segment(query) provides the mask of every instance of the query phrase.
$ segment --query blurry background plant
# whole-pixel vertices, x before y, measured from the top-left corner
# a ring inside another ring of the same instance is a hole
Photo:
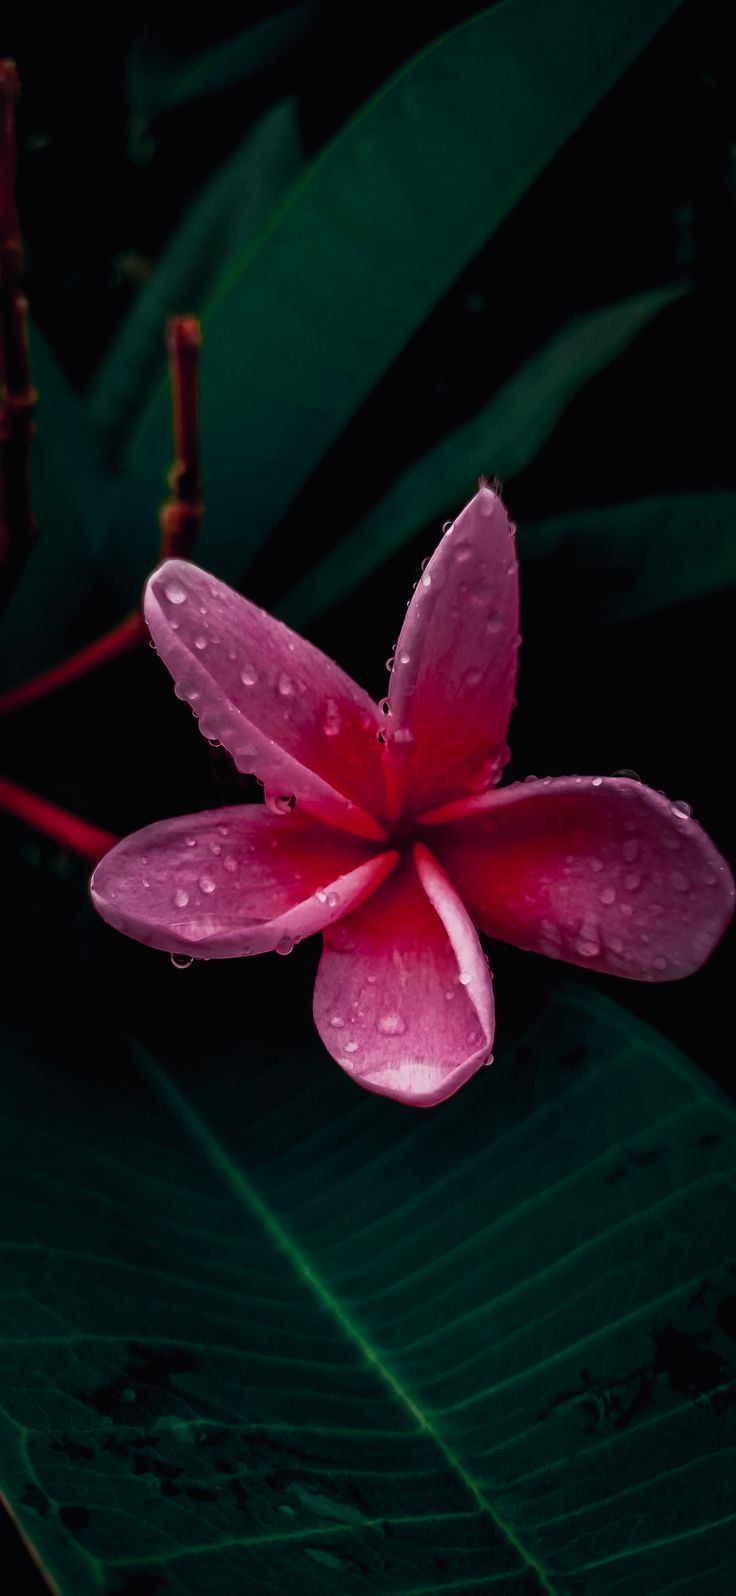
[[[509,775],[626,768],[689,803],[722,850],[733,858],[733,809],[723,777],[736,558],[732,404],[721,387],[733,348],[736,251],[736,94],[725,7],[706,1],[509,0],[484,11],[450,2],[412,7],[325,4],[248,7],[236,33],[216,10],[170,26],[136,6],[89,21],[8,18],[1,46],[21,67],[18,197],[26,251],[33,380],[40,396],[33,454],[33,507],[41,530],[1,627],[3,769],[8,779],[112,835],[165,815],[256,795],[217,749],[208,749],[153,654],[143,645],[20,710],[16,690],[128,616],[159,550],[156,519],[171,453],[164,321],[178,311],[202,316],[202,456],[205,505],[196,558],[310,635],[378,697],[376,642],[390,655],[410,583],[443,521],[466,500],[480,472],[500,477],[519,532],[525,648]],[[87,1077],[101,1075],[119,1106],[122,1144],[131,1081],[119,1021],[159,1057],[202,1064],[235,1047],[247,1082],[294,1058],[319,1093],[327,1068],[307,1034],[313,949],[292,955],[303,989],[284,1012],[279,961],[210,965],[187,974],[98,926],[86,902],[87,864],[52,838],[38,809],[35,829],[5,816],[3,876],[13,933],[5,964],[6,1008],[19,1057],[49,1055],[86,1144]],[[654,988],[587,978],[587,992],[611,991],[635,1052],[644,1018],[727,1086],[727,961],[723,947],[692,982]],[[557,971],[494,947],[503,1029],[517,1037],[544,1003]],[[63,1520],[42,1550],[66,1591],[87,1589],[69,1548],[81,1525]],[[437,1129],[406,1181],[442,1172],[448,1153]],[[396,1124],[374,1105],[354,1111],[379,1145],[393,1145]],[[464,1160],[473,1109],[453,1113],[454,1159]],[[64,1182],[52,1143],[39,1145],[36,1176]],[[50,1079],[44,1071],[27,1106],[32,1130]],[[326,1120],[345,1102],[338,1082],[327,1092]],[[576,1128],[581,1150],[592,1136],[593,1110]],[[628,1589],[656,1588],[638,1564]],[[542,1078],[548,1061],[538,1037],[531,1048]],[[40,1242],[32,1211],[23,1245]],[[201,1588],[226,1589],[221,1568]],[[309,1568],[317,1591],[328,1564]],[[546,1537],[530,1533],[545,1565]],[[535,1256],[519,1241],[520,1270]]]

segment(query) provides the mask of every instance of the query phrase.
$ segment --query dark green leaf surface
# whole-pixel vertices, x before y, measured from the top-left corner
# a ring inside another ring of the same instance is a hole
[[[520,529],[519,548],[521,559],[564,560],[589,571],[588,595],[593,613],[605,620],[628,619],[727,588],[736,583],[736,494],[723,492],[645,498],[640,501],[556,517]]]
[[[445,515],[455,515],[467,500],[481,475],[507,480],[526,466],[549,436],[571,398],[596,374],[617,356],[654,317],[685,292],[684,286],[674,285],[633,296],[620,303],[580,318],[567,326],[515,373],[483,410],[408,469],[363,520],[290,592],[278,612],[296,627],[307,624],[353,590],[423,529],[431,526],[435,536]]]
[[[328,147],[247,249],[229,263],[206,319],[203,370],[203,453],[208,511],[199,544],[200,559],[225,579],[236,580],[347,422],[456,276],[678,4],[676,0],[623,0],[592,8],[586,0],[506,0],[433,43],[393,77]],[[129,453],[130,475],[107,553],[129,598],[138,592],[150,563],[147,529],[150,504],[158,501],[169,450],[168,396],[163,387],[146,407]]]
[[[147,122],[174,108],[239,83],[244,84],[301,41],[313,20],[315,7],[310,3],[303,3],[283,10],[205,52],[178,60],[171,52],[177,48],[170,26],[166,28],[164,48],[148,28],[131,57],[128,77],[128,87],[134,113]]]
[[[630,1016],[588,990],[570,987],[548,1000],[524,1035],[452,1102],[427,1114],[360,1093],[318,1049],[261,1062],[249,1055],[175,1076],[143,1056],[137,1083],[105,1080],[105,1055],[88,1079],[76,1079],[58,1063],[9,1058],[2,1094],[3,1322],[0,1346],[0,1485],[64,1596],[241,1596],[248,1593],[519,1596],[543,1590],[563,1596],[719,1596],[732,1585],[736,1285],[728,1254],[733,1205],[734,1110],[684,1059]]]
[[[109,513],[109,489],[102,475],[99,442],[79,398],[69,384],[42,334],[32,325],[30,339],[31,372],[38,393],[37,432],[32,444],[32,506],[41,532],[3,621],[0,645],[0,681],[6,686],[53,662],[77,641],[76,625],[95,580],[94,552]]]
[[[168,315],[201,311],[223,265],[252,239],[304,168],[295,101],[287,100],[269,110],[196,200],[119,331],[89,394],[89,411],[103,439],[106,456],[114,460],[136,420],[142,401],[156,383],[165,380],[165,323]]]

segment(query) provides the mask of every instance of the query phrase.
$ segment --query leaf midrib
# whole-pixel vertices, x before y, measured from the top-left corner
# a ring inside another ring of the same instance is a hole
[[[238,1203],[254,1217],[294,1270],[411,1419],[419,1432],[429,1437],[454,1475],[460,1480],[476,1504],[512,1548],[527,1571],[535,1575],[542,1590],[549,1596],[558,1596],[546,1570],[534,1553],[524,1545],[512,1527],[501,1515],[452,1447],[391,1368],[383,1359],[340,1300],[322,1278],[291,1234],[235,1163],[209,1126],[193,1108],[166,1073],[148,1054],[135,1050],[142,1073],[179,1120]]]

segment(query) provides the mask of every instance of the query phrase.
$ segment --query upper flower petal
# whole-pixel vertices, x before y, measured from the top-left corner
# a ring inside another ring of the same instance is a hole
[[[91,878],[90,889],[95,908],[111,925],[135,939],[167,952],[212,957],[229,957],[289,948],[294,942],[332,923],[357,905],[383,881],[396,862],[397,854],[377,851],[362,840],[326,826],[304,814],[272,815],[261,805],[240,805],[157,822],[126,837],[103,858]]]
[[[570,777],[527,782],[440,809],[422,819],[434,850],[463,898],[476,924],[492,937],[613,975],[652,981],[683,977],[698,968],[712,952],[734,909],[734,882],[727,865],[685,806],[626,778]]]
[[[371,698],[318,649],[221,582],[185,561],[169,560],[156,570],[148,581],[144,603],[145,617],[156,647],[173,676],[177,694],[192,705],[204,734],[221,742],[242,772],[254,772],[271,790],[296,796],[300,805],[337,826],[380,841],[386,834],[378,822],[386,807],[379,744],[380,715]]]
[[[387,743],[387,767],[394,770],[394,813],[404,799],[412,812],[493,785],[507,757],[505,739],[515,687],[518,640],[518,575],[513,530],[498,494],[483,486],[441,540],[418,583],[399,638],[388,694],[389,718],[384,727]]]
[[[314,994],[314,1016],[322,1039],[333,1057],[365,1088],[415,1106],[431,1106],[450,1096],[489,1058],[494,1022],[491,974],[473,926],[459,898],[429,851],[419,844],[374,896],[326,934]]]

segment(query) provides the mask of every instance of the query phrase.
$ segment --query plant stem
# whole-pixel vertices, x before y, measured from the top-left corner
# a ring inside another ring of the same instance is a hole
[[[63,661],[25,682],[0,694],[0,715],[20,710],[85,677],[98,668],[126,655],[140,645],[147,638],[147,631],[141,610],[136,610],[116,626]]]
[[[87,822],[6,778],[0,776],[0,811],[10,815],[59,844],[63,848],[94,864],[98,862],[118,840],[115,836]]]
[[[22,289],[23,251],[14,192],[16,160],[15,143],[15,109],[19,92],[17,69],[12,61],[0,61],[0,383],[2,391],[0,398],[0,612],[14,591],[38,532],[30,504],[29,457],[37,397],[30,378],[28,351],[28,304]]]
[[[160,511],[161,546],[160,558],[190,558],[202,513],[198,412],[199,366],[201,343],[201,330],[199,320],[192,316],[174,316],[167,323],[167,339],[172,399],[174,460],[168,476],[170,496]]]

